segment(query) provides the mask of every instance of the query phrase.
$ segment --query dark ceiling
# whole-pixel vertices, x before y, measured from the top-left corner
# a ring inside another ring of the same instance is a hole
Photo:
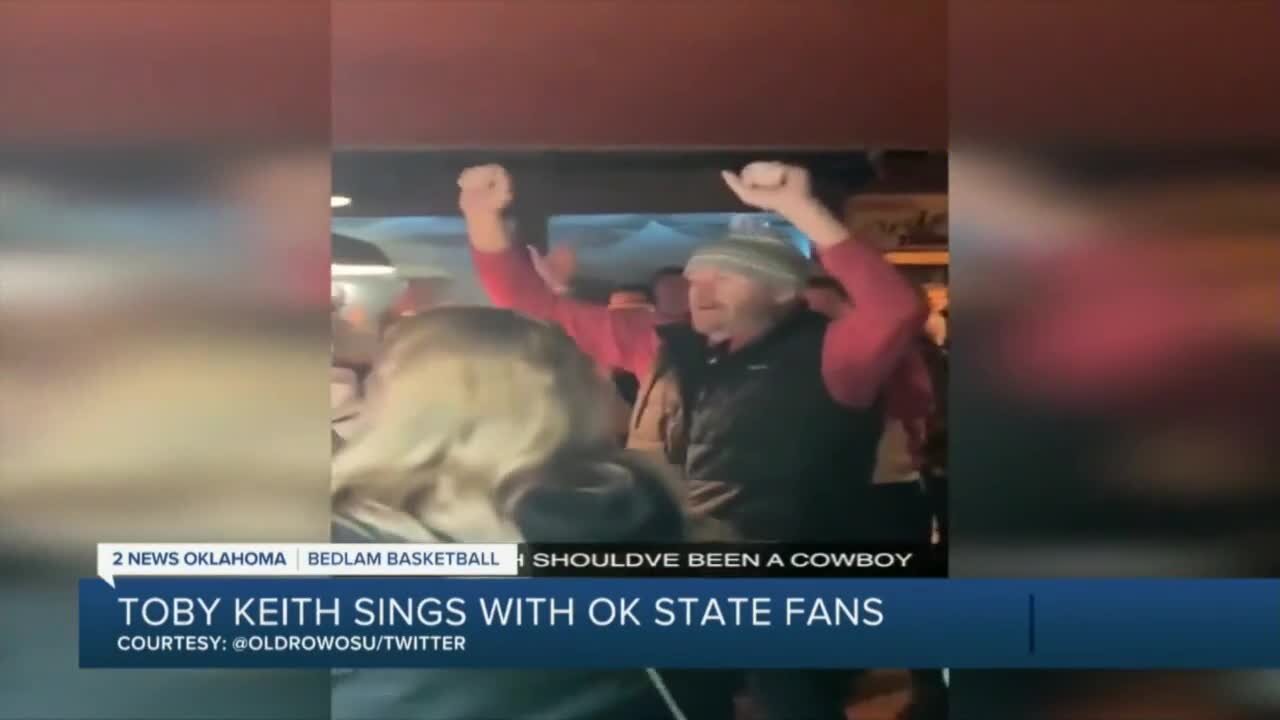
[[[721,180],[720,170],[738,169],[750,162],[763,159],[798,163],[810,169],[818,196],[836,208],[850,192],[869,189],[919,191],[940,191],[946,189],[947,169],[944,153],[891,152],[881,166],[886,172],[883,180],[877,178],[864,152],[804,152],[763,150],[727,152],[431,152],[335,152],[333,163],[333,192],[354,199],[352,206],[334,211],[335,216],[457,215],[457,178],[462,169],[475,164],[500,163],[512,173],[516,186],[516,212],[551,215],[563,213],[668,213],[741,211],[743,207]]]

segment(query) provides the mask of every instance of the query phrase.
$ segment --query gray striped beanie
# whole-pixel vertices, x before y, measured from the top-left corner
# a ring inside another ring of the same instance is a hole
[[[713,268],[744,275],[758,281],[788,289],[798,290],[804,286],[810,272],[809,261],[787,237],[775,229],[764,226],[731,228],[728,235],[698,248],[686,264],[686,272],[701,268]]]

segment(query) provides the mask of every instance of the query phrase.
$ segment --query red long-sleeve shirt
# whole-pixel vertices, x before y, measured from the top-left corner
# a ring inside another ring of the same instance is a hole
[[[926,311],[909,283],[873,249],[850,238],[821,252],[822,266],[856,298],[856,308],[829,324],[821,356],[824,383],[834,399],[850,407],[866,407],[872,404],[922,326]],[[472,252],[480,282],[496,305],[560,324],[584,352],[603,365],[624,369],[640,377],[648,377],[660,346],[653,313],[643,310],[612,310],[553,294],[535,270],[524,247],[494,253]]]
[[[930,422],[934,418],[936,392],[943,389],[934,387],[928,368],[919,349],[911,348],[906,354],[887,380],[885,390],[885,413],[887,421],[902,423],[908,443],[905,450],[909,453],[913,469],[920,470],[924,465],[925,444],[931,431]]]

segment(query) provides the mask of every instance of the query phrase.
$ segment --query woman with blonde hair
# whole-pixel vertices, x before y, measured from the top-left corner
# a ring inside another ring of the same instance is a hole
[[[674,485],[659,468],[618,448],[609,413],[610,388],[562,330],[501,309],[449,306],[404,319],[393,328],[372,374],[360,423],[333,463],[334,540],[353,542],[678,542],[685,539],[685,521]],[[655,671],[431,670],[404,671],[359,670],[336,675],[333,690],[333,717],[412,717],[419,720],[555,717],[564,720],[681,718],[681,711]]]
[[[617,449],[610,413],[610,389],[589,360],[560,329],[501,309],[450,306],[405,319],[396,325],[372,374],[360,425],[335,459],[333,478],[336,522],[358,533],[392,535],[408,541],[624,541],[677,542],[684,538],[684,523],[673,483],[663,471]]]

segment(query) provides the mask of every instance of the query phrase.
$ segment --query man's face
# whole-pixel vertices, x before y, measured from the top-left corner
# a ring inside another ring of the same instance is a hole
[[[688,300],[693,328],[714,342],[721,342],[756,330],[771,320],[776,314],[778,305],[785,300],[776,288],[736,273],[712,268],[699,268],[686,274],[689,285]]]
[[[690,303],[689,283],[682,275],[672,274],[665,274],[658,277],[653,284],[653,291],[655,308],[659,315],[669,319],[683,318],[689,313]]]

